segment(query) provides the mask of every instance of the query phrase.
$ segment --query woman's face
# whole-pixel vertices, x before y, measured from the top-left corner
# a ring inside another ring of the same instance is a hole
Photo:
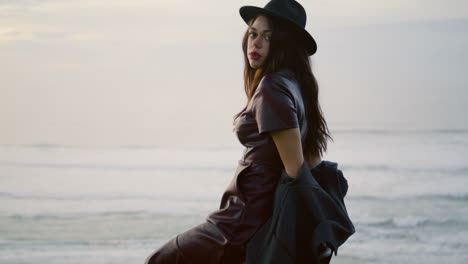
[[[250,66],[255,69],[259,68],[264,62],[269,52],[270,46],[270,41],[272,33],[268,23],[267,18],[263,15],[259,15],[255,20],[248,30],[247,51],[247,55]]]

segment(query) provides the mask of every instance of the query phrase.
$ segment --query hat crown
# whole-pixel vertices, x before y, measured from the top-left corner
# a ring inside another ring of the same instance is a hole
[[[305,42],[307,46],[309,56],[313,55],[317,50],[317,46],[315,40],[305,28],[307,19],[305,10],[301,4],[294,0],[271,0],[262,8],[254,6],[243,6],[238,10],[242,18],[247,24],[256,16],[260,14],[265,14],[275,18],[281,20],[288,29],[298,32]]]
[[[266,4],[264,8],[265,9],[287,19],[305,29],[307,19],[305,10],[302,5],[300,5],[297,1],[291,0],[272,0]]]

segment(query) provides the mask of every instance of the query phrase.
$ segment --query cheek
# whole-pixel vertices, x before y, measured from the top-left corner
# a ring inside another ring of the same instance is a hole
[[[266,55],[268,55],[270,51],[270,45],[268,42],[265,46],[265,51]]]

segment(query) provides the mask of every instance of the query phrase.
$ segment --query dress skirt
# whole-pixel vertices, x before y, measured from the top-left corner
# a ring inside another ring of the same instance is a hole
[[[238,167],[232,180],[223,194],[219,209],[212,212],[207,216],[206,221],[178,235],[167,242],[147,258],[145,264],[196,264],[200,263],[209,264],[238,264],[245,263],[245,247],[248,241],[263,224],[271,217],[273,210],[273,202],[275,189],[279,181],[282,168],[265,164],[239,161]]]

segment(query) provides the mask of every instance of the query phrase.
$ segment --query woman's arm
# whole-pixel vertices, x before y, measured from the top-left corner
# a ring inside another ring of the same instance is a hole
[[[278,151],[281,159],[284,165],[286,173],[291,177],[296,177],[304,161],[303,153],[302,152],[301,137],[299,128],[291,128],[289,129],[285,129],[270,131],[270,135],[271,135],[274,141]]]

